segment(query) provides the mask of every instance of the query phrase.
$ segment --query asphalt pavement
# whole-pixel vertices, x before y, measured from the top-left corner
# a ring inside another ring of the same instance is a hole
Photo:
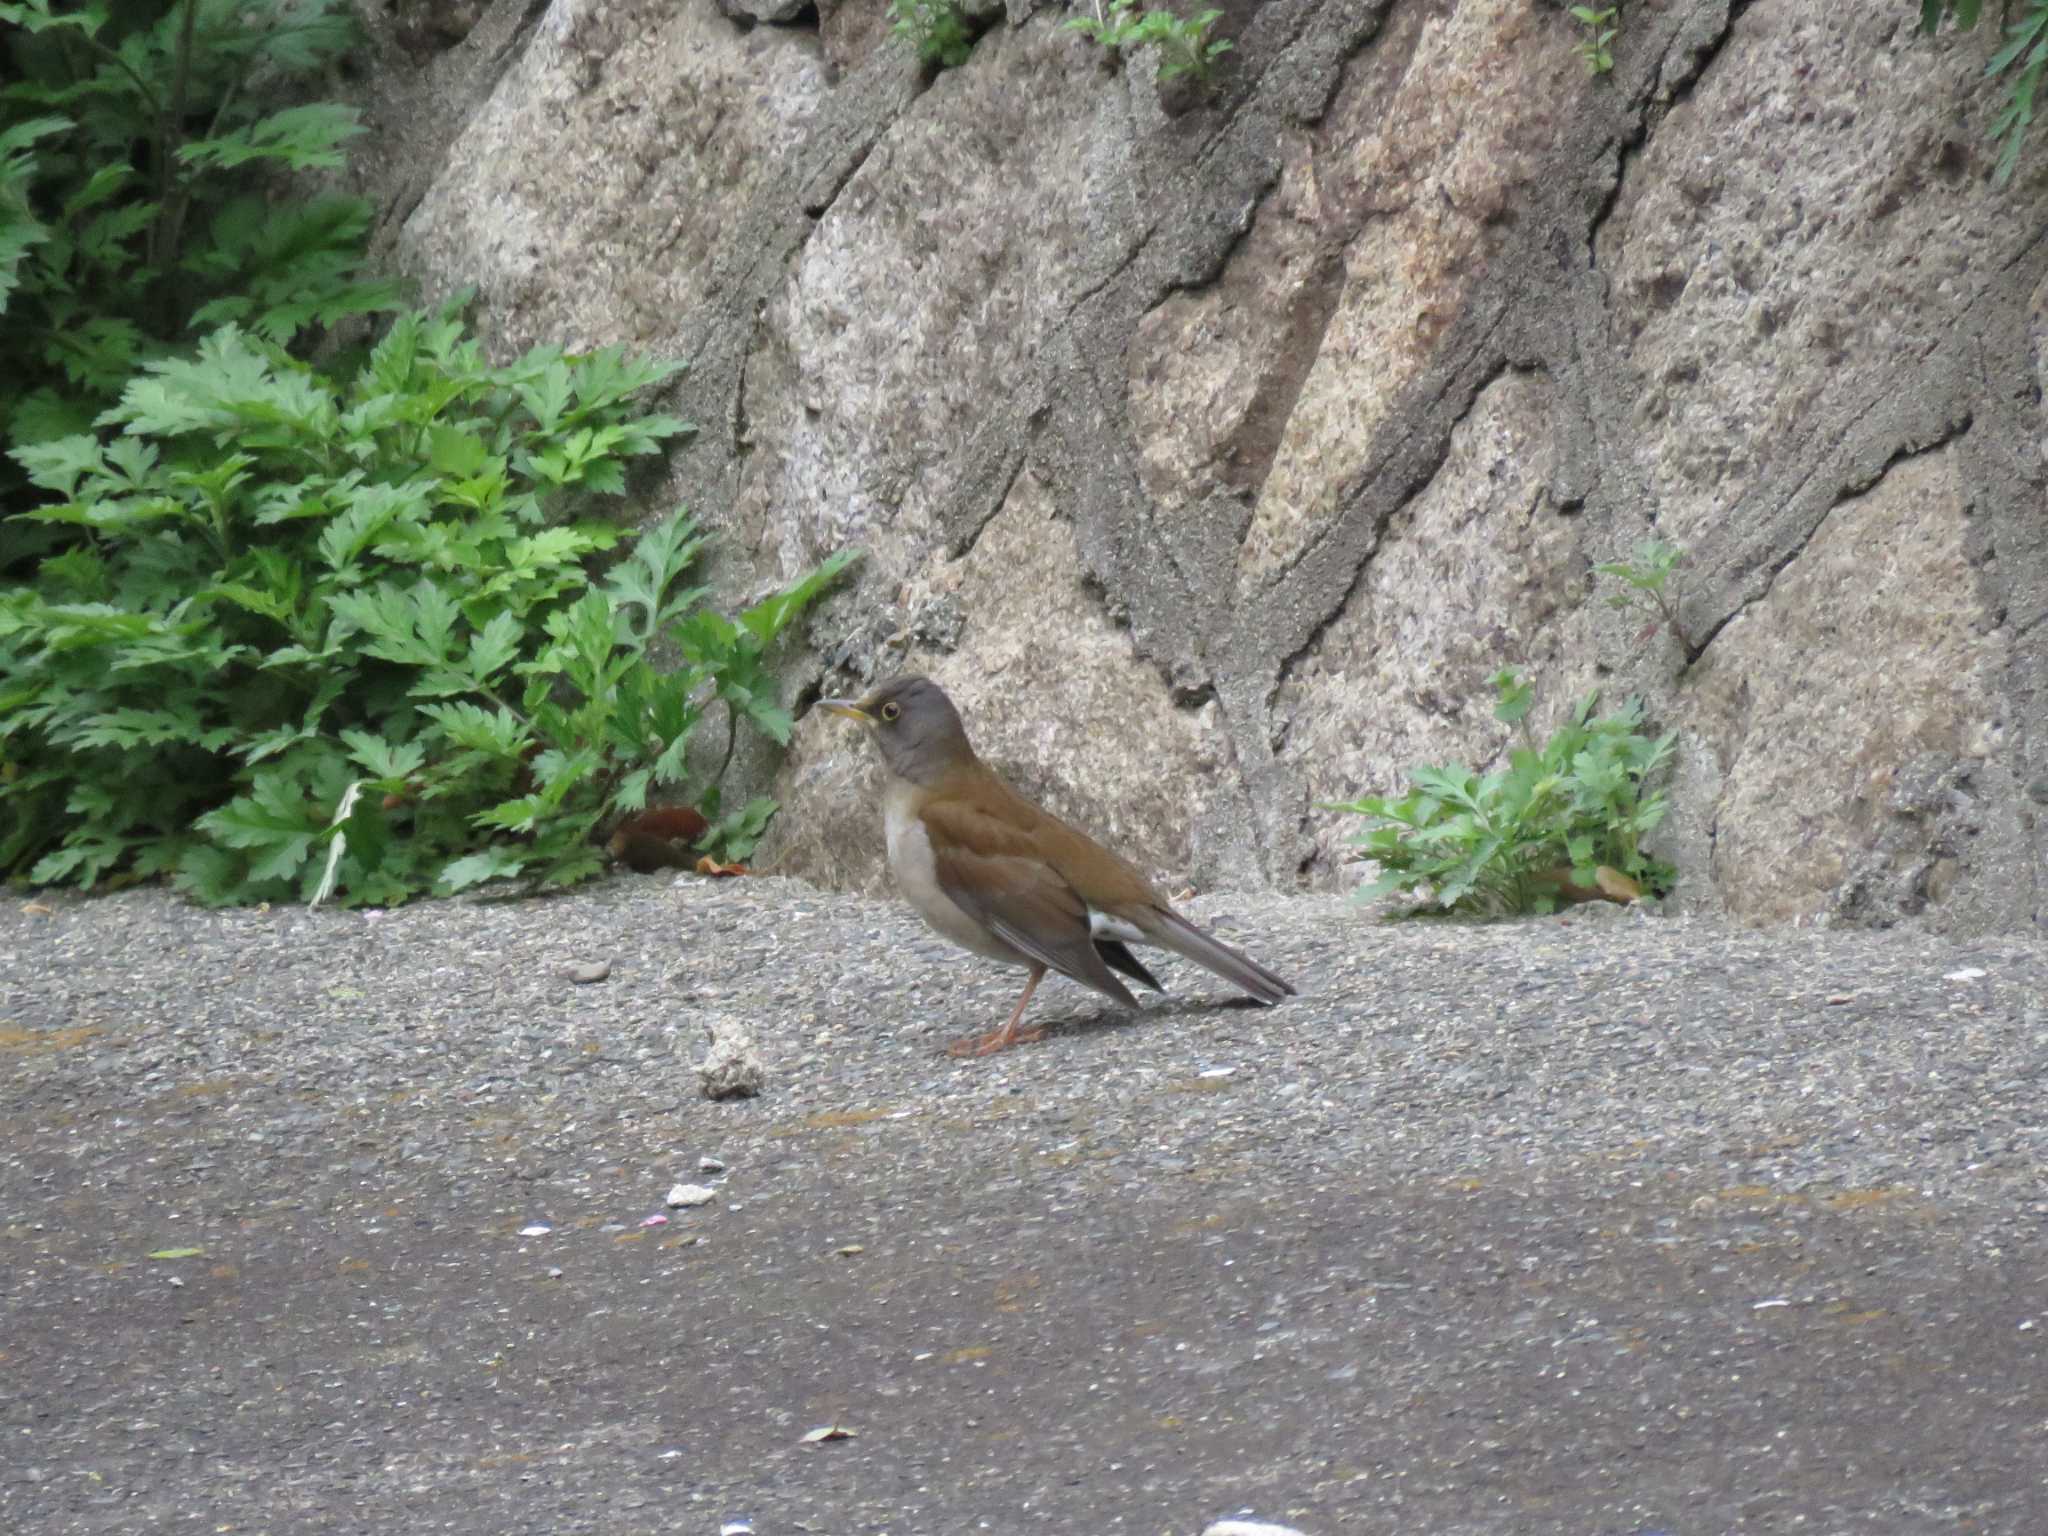
[[[982,1061],[954,1061],[943,1044],[1001,1022],[1019,978],[949,949],[902,908],[780,881],[622,878],[548,901],[424,903],[394,912],[200,911],[161,891],[7,900],[0,922],[0,1531],[26,1536],[159,1532],[702,1533],[1195,1533],[1239,1510],[1305,1532],[1643,1536],[1734,1532],[2048,1533],[2048,951],[2034,941],[1725,926],[1614,911],[1495,925],[1373,923],[1342,899],[1219,895],[1188,908],[1294,981],[1302,997],[1262,1011],[1178,961],[1135,1016],[1056,981],[1032,1005],[1051,1037]],[[768,1069],[760,1097],[711,1103],[692,1070],[712,1021],[751,1032]]]

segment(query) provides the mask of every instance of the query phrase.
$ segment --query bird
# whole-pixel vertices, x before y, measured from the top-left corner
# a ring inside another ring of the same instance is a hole
[[[980,1056],[1044,1037],[1043,1028],[1023,1029],[1025,1008],[1048,971],[1059,973],[1133,1009],[1138,1003],[1118,973],[1161,993],[1165,990],[1129,946],[1155,945],[1202,965],[1268,1007],[1296,993],[1288,981],[1189,922],[1130,862],[1048,812],[1009,785],[975,753],[955,705],[938,685],[922,675],[903,675],[881,682],[860,698],[822,698],[820,708],[859,722],[878,747],[885,769],[883,811],[889,868],[903,895],[933,930],[974,954],[1028,970],[1024,989],[1007,1021],[997,1030],[952,1042],[955,1056]]]

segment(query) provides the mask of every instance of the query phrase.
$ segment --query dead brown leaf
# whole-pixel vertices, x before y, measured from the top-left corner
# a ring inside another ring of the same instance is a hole
[[[693,845],[709,828],[702,814],[689,806],[657,806],[632,814],[618,823],[607,843],[608,852],[616,860],[643,874],[662,868],[691,869],[698,859]]]

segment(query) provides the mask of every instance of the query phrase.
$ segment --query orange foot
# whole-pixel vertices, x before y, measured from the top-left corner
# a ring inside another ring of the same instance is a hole
[[[1014,1044],[1035,1042],[1046,1038],[1046,1031],[1042,1026],[1024,1029],[1004,1028],[981,1035],[964,1037],[949,1044],[946,1053],[957,1058],[981,1057],[1004,1049]]]

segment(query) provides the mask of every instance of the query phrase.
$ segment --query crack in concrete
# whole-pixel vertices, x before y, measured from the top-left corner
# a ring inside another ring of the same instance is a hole
[[[1678,18],[1660,57],[1655,74],[1656,89],[1668,98],[1658,106],[1659,122],[1674,109],[1690,101],[1707,72],[1732,39],[1735,23],[1753,0],[1708,0]],[[1674,57],[1682,48],[1686,56],[1677,72],[1670,69]],[[1711,15],[1718,7],[1720,16],[1699,26],[1692,25],[1697,18]]]
[[[1613,171],[1609,187],[1589,223],[1586,242],[1589,263],[1596,263],[1598,241],[1619,202],[1628,178],[1631,159],[1641,153],[1671,110],[1688,98],[1729,39],[1733,27],[1725,0],[1708,0],[1691,11],[1675,16],[1653,67],[1644,69],[1628,109],[1632,122],[1627,132],[1615,134]],[[1675,86],[1666,83],[1666,66],[1681,47],[1690,58],[1690,68]],[[1718,11],[1720,17],[1704,38],[1694,38],[1691,24],[1695,18]],[[1658,101],[1658,94],[1668,90],[1669,100]]]
[[[707,291],[723,301],[707,306],[677,339],[686,372],[675,394],[693,420],[717,424],[727,465],[712,472],[711,484],[737,479],[746,456],[742,442],[744,374],[765,309],[778,289],[790,281],[800,256],[830,207],[858,173],[918,91],[908,88],[901,59],[881,54],[826,93],[818,124],[787,159],[794,195],[742,223],[712,262]],[[670,458],[673,464],[702,462],[714,435],[704,431]],[[709,500],[697,484],[690,499]]]
[[[1767,563],[1762,586],[1698,633],[1694,658],[1703,655],[1719,633],[1770,592],[1779,574],[1799,556],[1845,497],[1863,494],[1899,462],[1965,438],[1974,418],[1966,402],[1956,400],[1920,401],[1911,396],[1931,376],[1940,377],[1942,359],[1976,344],[1988,308],[2004,301],[1999,285],[1989,276],[1950,325],[1919,352],[1916,368],[1898,370],[1862,398],[1835,412],[1815,412],[1820,421],[1813,435],[1827,434],[1832,420],[1844,417],[1859,423],[1883,414],[1885,407],[1904,402],[1940,419],[1916,433],[1909,428],[1895,429],[1880,458],[1870,451],[1876,444],[1849,441],[1832,453],[1807,462],[1790,487],[1771,497],[1778,509],[1791,508],[1832,475],[1837,476],[1819,513],[1785,553]],[[2048,230],[2043,230],[1998,267],[1997,274],[2005,277],[2023,269],[2030,260],[2038,267],[2048,255]],[[1746,497],[1729,511],[1729,521],[1738,523],[1753,497]],[[1858,471],[1858,462],[1872,466]]]
[[[1083,344],[1087,337],[1112,332],[1128,340],[1139,319],[1179,292],[1199,292],[1218,280],[1255,225],[1258,211],[1285,170],[1279,147],[1286,92],[1303,88],[1307,72],[1280,72],[1275,64],[1261,74],[1242,104],[1229,110],[1226,125],[1204,141],[1174,209],[1142,226],[1127,253],[1110,272],[1075,298],[1052,328],[1058,344],[1042,348],[1032,384],[1042,399],[1049,397],[1054,355],[1065,353],[1101,408],[1093,416],[1105,423],[1126,413],[1109,409],[1107,397],[1125,398],[1096,373],[1105,361],[1101,348]],[[1095,558],[1083,557],[1109,589],[1117,588],[1116,570],[1126,563],[1121,549],[1132,541],[1166,544],[1179,593],[1180,618],[1207,608],[1226,621],[1236,605],[1227,590],[1205,599],[1210,583],[1188,569],[1171,540],[1148,536],[1151,506],[1129,458],[1129,433],[1102,432],[1094,445],[1120,466],[1121,493],[1100,511],[1107,537]],[[1167,668],[1173,688],[1195,687],[1176,676],[1175,652],[1188,664],[1202,657],[1203,689],[1216,686],[1197,627],[1171,621],[1170,615],[1140,615],[1134,608],[1127,626],[1141,653]],[[1108,306],[1121,312],[1113,317],[1094,313],[1130,272],[1155,260],[1160,267],[1136,296]],[[1215,185],[1210,167],[1257,166],[1235,197],[1197,196],[1199,188]],[[1388,5],[1372,2],[1351,7],[1357,14],[1345,32],[1348,41],[1375,33]],[[1316,99],[1325,108],[1342,84],[1345,61],[1358,50],[1352,46],[1327,62],[1328,77]],[[1282,62],[1312,33],[1307,7],[1280,53]],[[1162,248],[1161,235],[1168,231],[1191,233],[1195,250]],[[1217,208],[1231,206],[1244,210],[1225,227]],[[1192,276],[1172,270],[1187,267],[1192,254]],[[1092,519],[1080,518],[1075,525],[1085,530]]]
[[[519,17],[507,34],[497,42],[485,62],[498,75],[525,50],[541,19],[550,8],[552,0],[526,0]]]
[[[1762,588],[1739,603],[1696,638],[1687,665],[1696,664],[1723,630],[1756,604],[1769,598],[1779,576],[1809,548],[1814,540],[1846,500],[1868,492],[1902,462],[1942,449],[1961,439],[1969,431],[1970,419],[1966,413],[1961,419],[1946,421],[1941,429],[1924,441],[1903,440],[1896,443],[1887,457],[1864,474],[1849,468],[1836,482],[1826,507],[1798,539],[1765,567]],[[1786,504],[1799,500],[1807,488],[1826,478],[1832,460],[1813,466],[1800,479],[1793,493],[1785,498]]]
[[[1483,394],[1500,380],[1516,372],[1534,371],[1501,354],[1477,382],[1442,430],[1442,449],[1431,457],[1420,478],[1406,482],[1394,496],[1387,498],[1372,528],[1371,546],[1358,558],[1350,580],[1302,642],[1279,659],[1275,672],[1276,685],[1285,685],[1300,662],[1318,645],[1330,627],[1342,614],[1377,553],[1388,522],[1434,482],[1448,460],[1450,444],[1460,426],[1469,420]],[[1481,355],[1480,349],[1501,327],[1495,326],[1475,343],[1474,356]]]
[[[1331,246],[1318,253],[1311,272],[1288,306],[1284,340],[1277,352],[1279,366],[1265,373],[1256,385],[1235,430],[1218,445],[1225,464],[1222,478],[1255,500],[1270,477],[1289,423],[1306,387],[1343,296],[1345,287],[1342,250]]]
[[[1387,411],[1376,452],[1370,452],[1353,478],[1355,487],[1330,523],[1264,583],[1257,594],[1263,600],[1285,601],[1290,589],[1314,578],[1300,574],[1320,562],[1327,565],[1333,548],[1354,543],[1361,535],[1358,517],[1371,514],[1374,522],[1365,535],[1368,547],[1357,551],[1358,562],[1364,562],[1388,518],[1439,471],[1452,429],[1468,413],[1477,394],[1508,355],[1500,340],[1509,328],[1506,304],[1497,301],[1477,335],[1456,349],[1446,348],[1451,360],[1420,375]],[[1414,447],[1424,434],[1408,425],[1418,417],[1433,424],[1428,434],[1439,445],[1419,460]],[[1382,493],[1381,478],[1400,469],[1403,459],[1412,460],[1396,482],[1400,488],[1391,498]],[[1445,402],[1454,401],[1448,423],[1441,420]],[[1468,377],[1475,364],[1483,371],[1481,381]],[[1377,506],[1377,513],[1360,513],[1369,502]],[[1463,312],[1470,316],[1477,303]]]
[[[1393,0],[1373,0],[1359,9],[1363,12],[1354,26],[1345,30],[1344,41],[1332,72],[1329,87],[1311,111],[1305,111],[1296,119],[1305,127],[1319,124],[1334,104],[1345,83],[1351,64],[1376,42],[1393,7]],[[1298,33],[1290,47],[1298,45],[1301,39]]]
[[[947,558],[957,560],[969,554],[1005,503],[1030,457],[1024,444],[1010,445],[1012,417],[987,417],[965,455],[968,463],[940,520],[947,537]],[[969,502],[971,513],[964,527],[954,527],[957,505]]]

